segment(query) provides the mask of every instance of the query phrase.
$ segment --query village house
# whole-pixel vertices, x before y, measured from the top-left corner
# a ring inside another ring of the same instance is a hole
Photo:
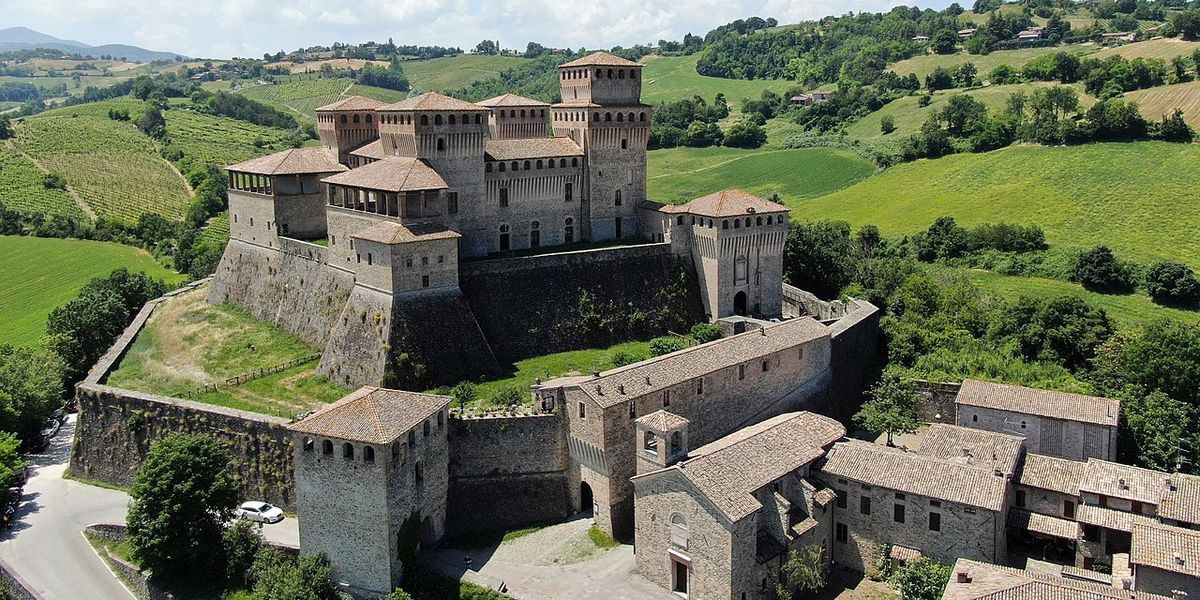
[[[1170,598],[1194,598],[1200,595],[1200,532],[1157,524],[1137,524],[1133,526],[1131,549],[1129,557],[1133,588],[1139,592],[1151,593]]]

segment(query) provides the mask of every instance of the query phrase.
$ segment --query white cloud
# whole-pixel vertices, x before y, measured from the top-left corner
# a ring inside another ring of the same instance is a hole
[[[881,11],[903,3],[898,0],[611,0],[603,3],[562,0],[524,0],[517,2],[497,2],[493,0],[360,0],[351,4],[340,0],[124,0],[0,0],[0,14],[4,14],[6,25],[22,25],[60,37],[80,40],[89,44],[132,43],[156,49],[220,58],[235,54],[248,56],[311,45],[393,38],[396,43],[472,47],[481,39],[499,39],[503,47],[521,49],[531,40],[553,47],[594,48],[678,39],[688,32],[702,35],[718,25],[747,16],[775,17],[784,23],[853,11]],[[948,5],[951,0],[931,0],[934,9]]]

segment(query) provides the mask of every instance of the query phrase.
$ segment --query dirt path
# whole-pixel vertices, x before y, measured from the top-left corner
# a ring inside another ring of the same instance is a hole
[[[77,193],[67,184],[65,190],[80,209],[89,219],[93,220],[97,219],[97,215]],[[17,152],[32,163],[36,168],[44,174],[50,174],[49,170],[39,161],[34,158],[11,140],[7,140],[6,146],[9,150]]]

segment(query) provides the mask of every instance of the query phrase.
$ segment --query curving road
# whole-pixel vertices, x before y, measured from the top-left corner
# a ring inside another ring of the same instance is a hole
[[[99,523],[124,524],[129,496],[125,492],[96,487],[62,478],[69,459],[76,417],[73,414],[45,452],[29,457],[34,471],[25,487],[15,527],[0,534],[0,558],[14,570],[45,600],[72,600],[83,597],[105,600],[127,600],[133,597],[95,553],[81,533],[86,526]],[[298,529],[295,519],[289,518],[282,523],[263,527],[265,537],[273,542],[298,546]]]

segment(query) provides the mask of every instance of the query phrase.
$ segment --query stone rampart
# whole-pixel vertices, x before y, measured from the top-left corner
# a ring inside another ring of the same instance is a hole
[[[213,277],[209,297],[209,302],[228,302],[245,309],[257,318],[271,323],[298,336],[312,345],[324,346],[337,319],[341,314],[354,284],[352,272],[328,265],[328,249],[311,243],[279,237],[279,248],[269,248],[239,240],[231,239]]]
[[[671,255],[669,242],[641,245],[467,262],[460,264],[460,285],[496,357],[502,361],[512,361],[531,356],[617,342],[687,327],[703,319],[703,310],[691,265]],[[581,308],[581,297],[585,292],[592,300]]]
[[[447,528],[451,535],[482,531],[505,529],[566,518],[572,511],[568,483],[569,462],[565,430],[558,415],[530,415],[530,416],[454,419],[450,420],[450,484]]]
[[[919,414],[920,419],[926,422],[956,424],[956,413],[955,400],[962,383],[950,383],[920,380],[913,380],[918,395],[921,399]]]
[[[881,315],[879,309],[869,302],[852,299],[838,304],[846,308],[846,312],[831,325],[831,352],[832,380],[828,396],[830,404],[821,412],[849,424],[850,417],[860,408],[864,391],[878,376],[882,367],[882,361],[879,325]]]

